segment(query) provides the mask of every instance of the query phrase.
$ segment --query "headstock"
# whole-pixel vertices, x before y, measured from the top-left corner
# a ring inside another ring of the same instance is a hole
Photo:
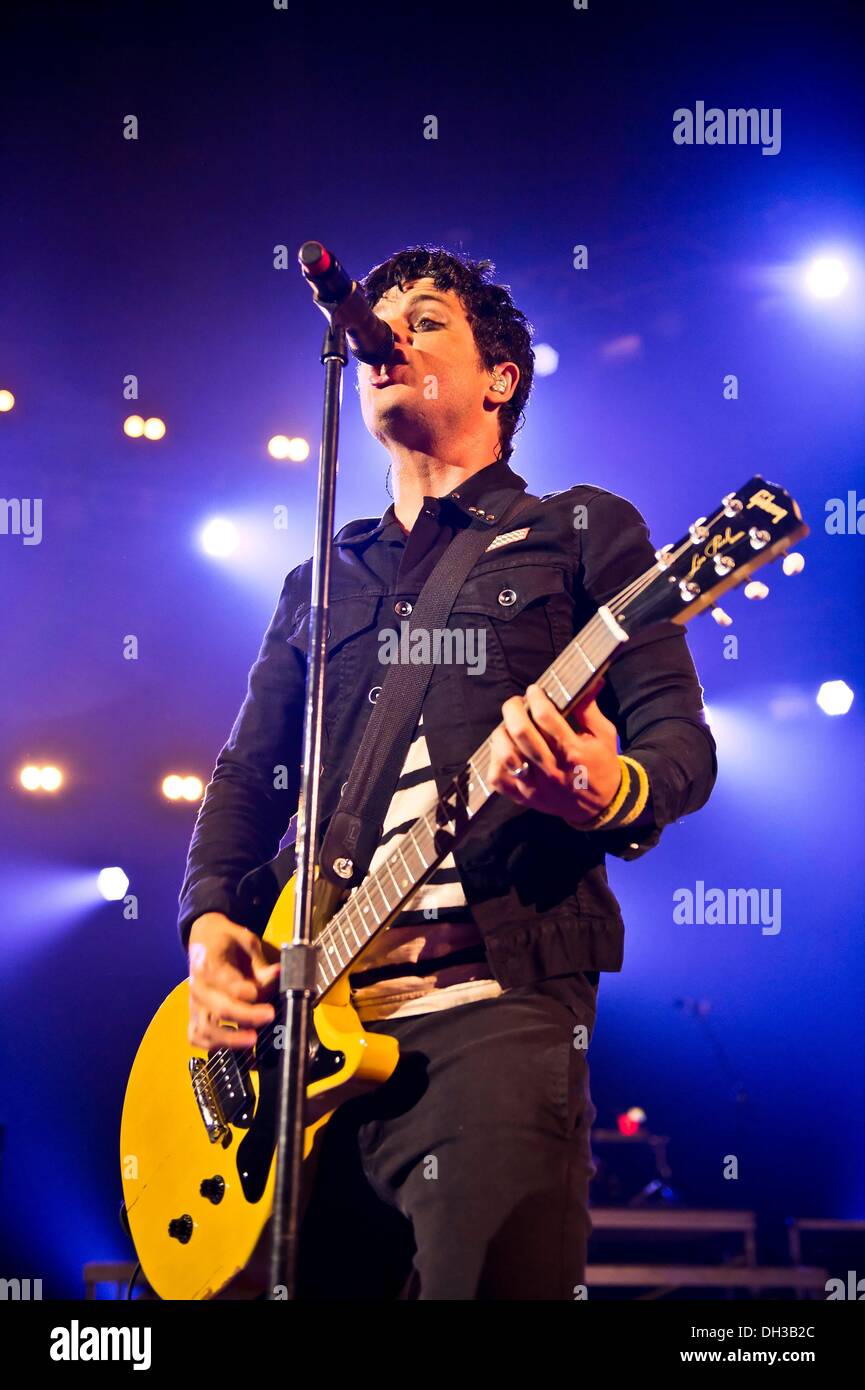
[[[607,606],[627,633],[662,620],[682,624],[712,605],[723,593],[743,583],[758,569],[776,558],[809,532],[797,503],[784,489],[756,475],[739,489],[727,495],[710,515],[698,518],[679,542],[656,551],[657,566],[628,587]],[[803,566],[798,556],[799,563],[788,563],[787,573],[795,573]],[[761,597],[766,586],[754,584],[755,597]]]

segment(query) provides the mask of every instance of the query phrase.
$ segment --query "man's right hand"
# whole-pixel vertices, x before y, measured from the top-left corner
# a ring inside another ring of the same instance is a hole
[[[257,1029],[272,1021],[275,1015],[274,1007],[265,1001],[276,994],[280,966],[278,961],[268,964],[261,939],[256,934],[237,924],[221,913],[205,913],[193,922],[188,943],[190,974],[190,1015],[188,1038],[190,1044],[205,1050],[220,1047],[239,1049],[253,1046],[257,1040]],[[225,1021],[236,1023],[237,1027],[224,1026]]]

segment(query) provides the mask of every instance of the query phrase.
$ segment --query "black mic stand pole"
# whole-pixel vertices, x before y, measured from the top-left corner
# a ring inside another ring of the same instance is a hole
[[[302,773],[297,815],[294,937],[281,945],[279,999],[276,1018],[284,1017],[285,1027],[279,1073],[276,1143],[277,1165],[271,1229],[270,1300],[295,1299],[296,1289],[305,1121],[306,1084],[312,1002],[316,984],[317,950],[313,942],[313,895],[319,819],[319,774],[321,766],[332,540],[334,521],[342,369],[347,365],[346,331],[337,322],[336,307],[319,304],[329,321],[320,357],[325,369],[323,418],[312,564],[310,631],[305,699]]]

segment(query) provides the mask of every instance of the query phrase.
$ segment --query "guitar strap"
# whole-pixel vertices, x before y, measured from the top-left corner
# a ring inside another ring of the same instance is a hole
[[[417,724],[432,672],[432,664],[394,663],[389,667],[367,723],[342,796],[329,823],[319,855],[319,873],[347,890],[362,883],[380,838],[385,815]],[[457,595],[477,560],[522,512],[539,499],[522,492],[507,507],[495,527],[473,521],[454,536],[423,585],[411,615],[410,630],[445,628]],[[236,886],[236,919],[260,934],[264,930],[277,898],[295,871],[295,844],[286,844],[272,860],[249,871]],[[337,860],[342,873],[333,868]],[[321,822],[328,818],[326,807]]]
[[[389,666],[356,754],[344,792],[329,825],[319,856],[319,873],[336,884],[349,889],[362,883],[381,836],[383,823],[420,714],[433,669],[432,663],[396,662]],[[410,616],[409,642],[413,631],[431,632],[445,627],[460,589],[480,556],[522,511],[539,499],[523,492],[506,508],[495,528],[473,521],[454,536],[425,582]]]

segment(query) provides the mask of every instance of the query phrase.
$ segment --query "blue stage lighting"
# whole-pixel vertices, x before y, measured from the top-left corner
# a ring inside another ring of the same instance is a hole
[[[846,714],[851,707],[853,700],[853,690],[842,680],[822,682],[816,697],[817,705],[828,715],[833,716]]]
[[[129,879],[125,872],[117,866],[102,868],[98,875],[97,884],[99,891],[104,899],[108,901],[119,901],[126,895],[129,885]]]

